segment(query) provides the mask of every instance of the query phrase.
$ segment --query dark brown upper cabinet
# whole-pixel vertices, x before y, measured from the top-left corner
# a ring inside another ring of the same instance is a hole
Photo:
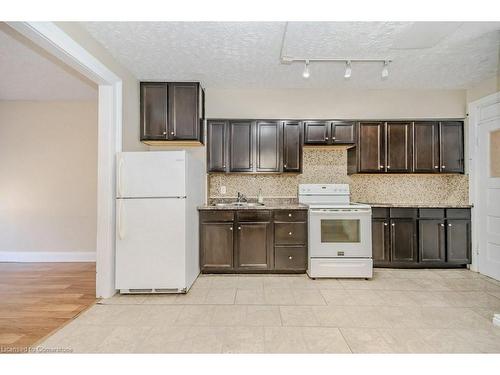
[[[304,144],[317,145],[347,145],[355,143],[354,130],[355,132],[355,122],[349,121],[304,121]]]
[[[446,173],[464,173],[464,135],[463,122],[459,121],[445,121],[439,123],[440,135],[440,171]]]
[[[208,170],[214,172],[227,172],[228,161],[227,143],[228,122],[224,121],[212,121],[207,124],[207,147],[208,145],[207,158]]]
[[[276,121],[257,121],[256,126],[256,172],[280,172],[281,141],[280,122]]]
[[[440,172],[439,147],[439,124],[436,122],[413,122],[413,171],[417,173],[436,173]]]
[[[141,82],[140,87],[141,133],[141,141],[150,145],[161,144],[168,141],[198,142],[202,142],[203,138],[202,131],[203,127],[204,97],[203,90],[198,82]]]
[[[329,138],[331,144],[347,145],[355,143],[355,122],[349,121],[331,121],[330,124],[331,130],[330,128],[331,135]]]
[[[358,148],[359,166],[358,168],[359,172],[379,173],[385,171],[385,124],[382,122],[361,122],[359,125],[359,131]]]
[[[164,83],[141,83],[140,90],[141,103],[140,108],[141,116],[140,120],[141,132],[141,140],[165,140],[168,138],[167,133],[167,119],[168,107],[167,98],[168,86]]]
[[[325,145],[329,143],[330,139],[330,131],[331,125],[326,121],[304,121],[304,144]]]
[[[253,172],[253,159],[254,154],[253,150],[254,146],[253,125],[253,122],[249,121],[229,121],[229,136],[230,172]]]
[[[282,156],[283,160],[283,172],[295,172],[299,173],[302,172],[302,124],[298,121],[283,121],[283,152]]]
[[[385,126],[385,144],[386,153],[385,172],[402,173],[407,172],[411,172],[412,168],[412,142],[411,144],[412,133],[411,122],[387,122]]]

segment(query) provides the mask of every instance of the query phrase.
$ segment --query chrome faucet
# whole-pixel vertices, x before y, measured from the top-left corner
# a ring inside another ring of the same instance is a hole
[[[247,202],[247,199],[245,195],[239,192],[237,194],[237,203],[240,203]]]

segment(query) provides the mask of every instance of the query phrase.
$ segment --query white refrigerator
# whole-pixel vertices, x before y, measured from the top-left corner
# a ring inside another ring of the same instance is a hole
[[[199,273],[199,260],[198,243],[199,230],[197,206],[203,204],[205,197],[206,176],[204,164],[201,157],[195,157],[185,151],[160,151],[156,152],[125,152],[117,154],[116,237],[116,287],[122,293],[180,293],[187,292]]]

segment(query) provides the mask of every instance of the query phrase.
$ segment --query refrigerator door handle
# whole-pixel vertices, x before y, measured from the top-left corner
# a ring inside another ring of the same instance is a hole
[[[123,211],[123,206],[122,208],[123,203],[121,199],[119,199],[118,202],[118,213],[117,217],[118,221],[118,236],[120,240],[123,240],[125,236],[125,232],[124,230],[122,221],[123,221],[122,217]]]
[[[122,158],[120,158],[118,164],[118,179],[117,177],[118,183],[118,193],[119,197],[123,197],[122,180],[122,172],[123,164],[124,162]]]

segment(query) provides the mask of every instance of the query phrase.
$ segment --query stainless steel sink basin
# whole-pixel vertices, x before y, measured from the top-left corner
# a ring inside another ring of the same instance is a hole
[[[217,203],[216,206],[221,207],[261,207],[265,205],[263,204],[251,202],[250,203],[246,202],[232,202],[230,203]]]

